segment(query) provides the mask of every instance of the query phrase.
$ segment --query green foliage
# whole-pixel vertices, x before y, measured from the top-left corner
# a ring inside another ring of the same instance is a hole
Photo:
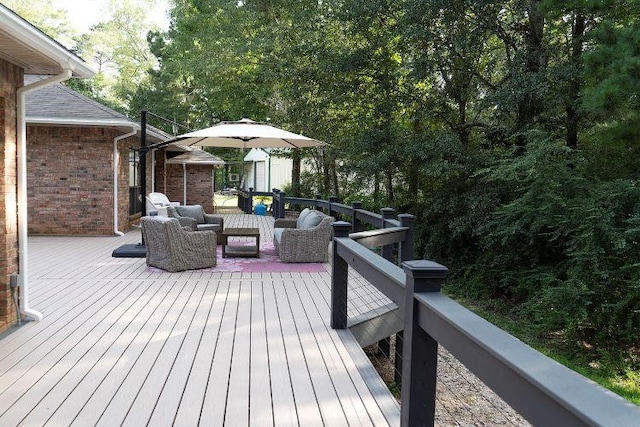
[[[471,240],[462,241],[454,232],[451,240],[472,245],[471,249],[456,246],[446,252],[465,267],[458,268],[457,293],[474,298],[493,300],[495,306],[517,314],[540,334],[560,334],[566,346],[573,348],[575,342],[583,342],[599,357],[626,358],[634,353],[640,334],[640,265],[637,261],[640,257],[640,190],[635,181],[625,180],[602,181],[586,177],[581,173],[583,158],[560,144],[542,140],[529,146],[525,154],[507,157],[495,167],[480,174],[476,186],[493,188],[499,202],[489,216],[467,228],[458,226]],[[477,218],[477,212],[467,211],[472,215],[460,215],[448,219],[449,224],[464,224],[470,217]],[[478,189],[472,199],[478,200]]]

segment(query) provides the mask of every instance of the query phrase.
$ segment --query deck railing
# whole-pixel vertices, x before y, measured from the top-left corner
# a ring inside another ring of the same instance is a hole
[[[448,271],[446,267],[431,261],[423,260],[403,261],[400,267],[372,252],[369,246],[403,240],[402,227],[384,232],[377,230],[351,234],[353,224],[339,221],[334,224],[332,271],[331,326],[335,329],[346,329],[348,322],[347,315],[348,269],[353,268],[397,305],[404,322],[402,353],[401,417],[403,426],[433,425],[435,412],[438,345],[441,345],[525,418],[535,425],[595,425],[608,426],[637,425],[640,415],[640,408],[538,352],[475,314],[441,293],[441,287]]]
[[[396,259],[399,266],[402,261],[412,260],[414,235],[415,216],[408,214],[399,214],[395,220],[395,212],[393,208],[382,208],[379,214],[363,209],[362,202],[354,202],[350,205],[340,203],[336,197],[331,196],[325,201],[319,194],[312,198],[303,198],[289,197],[283,192],[275,188],[270,192],[257,192],[250,188],[246,191],[239,191],[238,196],[238,206],[244,213],[253,213],[253,197],[272,197],[270,213],[276,218],[284,218],[286,214],[285,206],[310,207],[322,210],[326,214],[337,218],[350,220],[352,233],[361,232],[364,228],[371,227],[378,229],[376,240],[382,251],[381,255],[388,260]],[[392,236],[390,229],[403,228],[401,237],[396,236],[387,242],[384,241],[384,235]],[[397,253],[393,252],[397,249]]]

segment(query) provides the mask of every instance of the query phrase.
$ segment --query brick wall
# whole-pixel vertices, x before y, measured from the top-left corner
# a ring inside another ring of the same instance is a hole
[[[29,234],[74,235],[112,235],[114,227],[113,220],[113,139],[121,133],[111,128],[89,127],[27,126],[27,162],[29,229]],[[119,160],[118,193],[118,230],[123,231],[129,228],[128,157],[129,146],[139,146],[135,137],[118,142]]]
[[[213,166],[209,165],[186,165],[186,171],[187,189],[186,193],[187,197],[187,205],[193,205],[198,204],[204,207],[207,213],[214,213],[213,200]],[[183,188],[184,177],[183,166],[176,164],[166,164],[166,169],[165,171],[164,156],[163,152],[156,152],[156,170],[155,191],[163,193],[172,201],[178,201],[184,205],[184,186]]]
[[[6,329],[16,321],[17,315],[12,300],[11,290],[9,284],[10,276],[18,271],[17,187],[17,163],[16,159],[17,147],[16,111],[17,106],[16,89],[23,85],[23,74],[22,69],[0,59],[0,136],[2,143],[2,148],[0,152],[0,332]]]

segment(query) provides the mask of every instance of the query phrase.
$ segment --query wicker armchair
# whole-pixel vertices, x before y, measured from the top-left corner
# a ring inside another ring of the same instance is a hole
[[[336,222],[334,218],[318,211],[306,209],[301,212],[299,219],[276,219],[274,223],[274,245],[281,261],[294,263],[319,262],[326,262],[328,258],[328,247],[333,235],[332,223]]]
[[[201,205],[187,205],[185,206],[173,206],[167,207],[167,211],[168,217],[178,219],[181,225],[188,227],[193,230],[201,231],[212,230],[216,232],[217,236],[217,240],[219,244],[222,242],[222,232],[224,223],[223,218],[210,214],[205,213],[205,212]]]
[[[146,260],[146,265],[157,267],[171,272],[212,267],[216,266],[217,261],[216,254],[216,233],[212,231],[194,232],[184,230],[176,219],[158,216],[152,217],[143,217],[140,222],[147,251]]]

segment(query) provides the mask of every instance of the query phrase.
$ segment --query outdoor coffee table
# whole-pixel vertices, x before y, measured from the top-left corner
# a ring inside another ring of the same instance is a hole
[[[231,257],[259,257],[260,237],[260,232],[259,228],[225,228],[222,232],[222,258]],[[251,237],[255,238],[255,245],[247,245],[239,244],[239,242],[233,242],[233,244],[229,244],[229,237]]]

